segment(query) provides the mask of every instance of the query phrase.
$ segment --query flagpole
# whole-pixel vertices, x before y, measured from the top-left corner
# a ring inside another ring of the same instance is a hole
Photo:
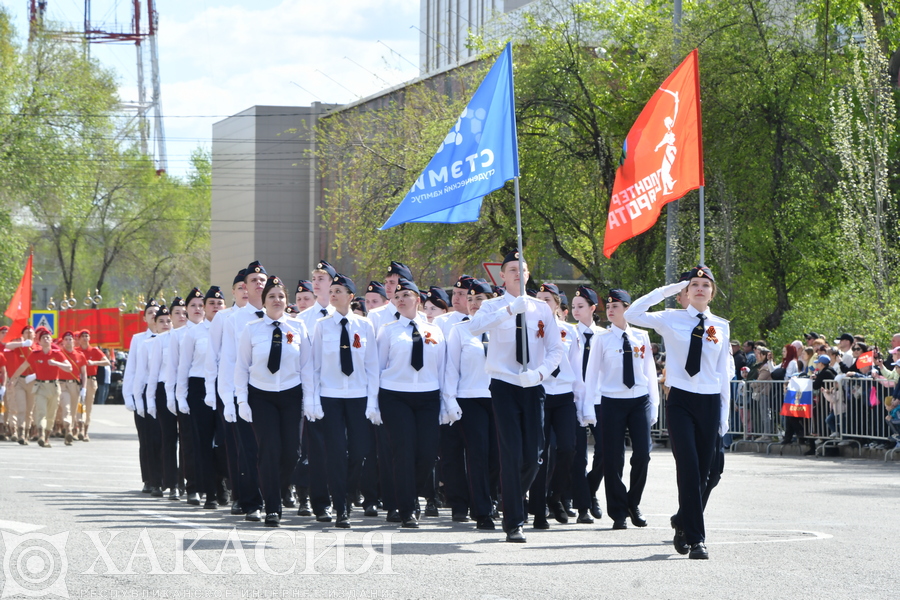
[[[507,43],[506,47],[509,51],[509,70],[508,68],[510,105],[512,128],[512,142],[515,149],[514,156],[515,170],[514,185],[517,237],[517,247],[519,259],[518,264],[520,278],[519,293],[522,297],[526,296],[526,286],[524,266],[523,240],[520,202],[517,130],[515,116],[515,92],[511,41]],[[523,318],[523,328],[517,332],[522,336],[523,359],[522,372],[527,371],[529,360],[527,340],[527,330]]]
[[[699,243],[700,247],[700,263],[701,265],[705,264],[705,190],[705,186],[699,186],[699,235],[700,239]]]

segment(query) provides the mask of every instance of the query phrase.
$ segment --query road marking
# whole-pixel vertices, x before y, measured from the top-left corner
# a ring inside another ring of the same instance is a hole
[[[20,534],[25,534],[39,530],[45,527],[44,525],[39,525],[21,522],[0,520],[0,529],[10,530]]]
[[[133,426],[133,423],[130,424],[126,423],[122,423],[115,421],[94,417],[90,420],[95,424],[100,424],[108,426],[120,428],[123,427]]]
[[[13,479],[25,479],[25,477],[23,476],[11,476],[8,478]]]

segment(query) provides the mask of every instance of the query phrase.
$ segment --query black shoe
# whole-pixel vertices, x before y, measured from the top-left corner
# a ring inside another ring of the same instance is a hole
[[[236,501],[232,503],[232,506],[230,511],[232,515],[238,515],[245,514],[246,511],[243,510],[240,505],[239,502]]]
[[[547,520],[546,516],[542,515],[535,515],[533,522],[533,528],[535,529],[546,530],[550,528],[549,522]]]
[[[618,520],[613,522],[612,529],[615,530],[622,530],[627,529],[627,523],[624,519],[622,520]]]
[[[632,524],[637,527],[646,527],[648,522],[644,519],[639,507],[635,506],[628,509],[629,514]]]
[[[366,507],[364,512],[364,516],[369,517],[377,517],[378,515],[378,511],[375,505],[371,505],[367,507]]]
[[[572,499],[566,499],[563,503],[564,508],[566,515],[570,518],[576,518],[576,513],[572,507]]]
[[[200,498],[199,493],[193,492],[195,493],[188,494],[186,502],[190,505],[199,506],[201,502],[200,503]]]
[[[675,532],[673,540],[673,546],[678,553],[682,555],[688,554],[690,550],[690,545],[687,543],[684,531],[680,526],[675,524],[674,517],[670,518],[670,523]]]
[[[283,507],[292,509],[298,506],[294,498],[293,492],[290,493],[285,495],[282,500]]]
[[[216,509],[218,508],[218,504],[215,499],[207,499],[204,504],[203,507],[205,509]]]
[[[245,518],[246,521],[257,522],[261,521],[261,511],[257,509],[246,513]]]
[[[483,517],[478,519],[476,525],[476,529],[481,530],[495,530],[495,523],[491,517]]]
[[[470,519],[466,513],[452,513],[452,521],[457,522],[469,522]],[[426,513],[427,515],[427,510]]]
[[[322,512],[316,515],[316,521],[321,522],[332,522],[332,516],[330,507],[326,507]]]
[[[425,516],[430,517],[435,517],[439,516],[439,512],[436,504],[434,500],[429,500],[426,505],[425,512]]]
[[[602,518],[603,512],[599,505],[599,502],[595,496],[591,501],[591,505],[590,512],[594,519],[598,520]]]
[[[141,492],[147,494],[151,493],[152,489],[152,488],[149,484],[145,483],[144,484]],[[24,439],[26,438],[21,438]]]
[[[153,487],[150,493],[151,497],[155,497],[159,498],[163,497],[163,492],[161,487]]]
[[[508,542],[521,543],[525,543],[526,539],[523,532],[523,528],[519,526],[513,529],[507,533],[506,540]]]
[[[352,527],[351,526],[349,520],[349,516],[346,512],[337,516],[335,524],[335,527],[348,529]]]
[[[180,496],[178,488],[177,487],[175,488],[171,488],[168,497],[168,499],[174,501],[178,501],[180,500]]]
[[[401,518],[398,510],[394,509],[389,511],[386,517],[386,521],[393,523],[398,523],[402,522],[402,518]]]
[[[699,542],[691,545],[690,550],[689,559],[700,559],[705,560],[709,558],[709,555],[706,547],[703,542]]]
[[[556,521],[562,524],[567,524],[569,520],[569,516],[564,508],[563,503],[558,500],[551,500],[549,507]],[[575,516],[574,514],[571,516]]]
[[[309,517],[313,515],[313,513],[308,497],[300,497],[298,505],[298,516]]]
[[[493,507],[491,517],[495,520],[499,520],[500,517],[499,512],[499,504],[498,502],[494,502],[492,503]]]
[[[228,503],[228,492],[223,479],[220,482],[216,500],[217,500],[219,506],[226,506]]]
[[[280,515],[277,513],[268,513],[265,517],[265,526],[270,527],[280,527]]]
[[[411,515],[407,518],[402,520],[401,528],[419,528],[419,524],[418,521],[414,515]]]

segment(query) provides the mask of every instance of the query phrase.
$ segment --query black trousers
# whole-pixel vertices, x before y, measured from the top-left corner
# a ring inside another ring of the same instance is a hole
[[[546,395],[544,403],[543,433],[545,442],[543,457],[537,474],[529,490],[529,513],[543,517],[546,512],[548,494],[555,496],[560,495],[568,489],[571,476],[571,465],[575,451],[575,434],[577,419],[573,392],[562,394]],[[551,436],[555,441],[554,461],[549,460],[551,447]]]
[[[461,428],[458,424],[454,426],[448,425],[440,425],[440,446],[437,472],[440,480],[443,484],[443,493],[451,508],[452,514],[467,514],[469,510],[469,494],[466,481],[466,465],[465,446],[461,432]]]
[[[580,512],[589,510],[591,506],[589,488],[587,480],[587,435],[588,427],[576,426],[575,437],[575,450],[572,462],[570,484],[567,496],[572,499],[573,507]]]
[[[370,431],[369,442],[369,446],[366,451],[366,458],[363,465],[358,484],[351,481],[349,483],[351,494],[358,492],[362,493],[365,507],[374,506],[378,504],[379,494],[379,477],[378,452],[376,444],[379,427],[369,423],[367,425]]]
[[[702,498],[702,503],[704,511],[709,499],[711,492],[718,484],[724,471],[725,459],[725,453],[723,437],[717,435],[716,451],[705,488],[704,487]]]
[[[296,450],[299,445],[299,428],[302,415],[302,389],[299,385],[290,389],[277,392],[264,391],[248,385],[248,400],[252,413],[252,427],[257,439],[258,449],[258,473],[266,514],[276,513],[282,515],[282,489],[289,484],[296,461]]]
[[[144,441],[144,430],[143,421],[145,417],[141,417],[136,410],[133,412],[135,426],[137,434],[139,446],[139,462],[142,482],[149,485],[149,471],[146,464],[144,450],[143,451]],[[140,402],[140,398],[136,398],[134,402]]]
[[[708,483],[709,474],[717,451],[716,447],[720,412],[720,399],[718,394],[697,394],[671,387],[666,404],[668,430],[676,465],[679,506],[676,523],[683,528],[687,543],[692,544],[705,541],[705,529],[703,517],[703,496]]]
[[[142,402],[145,415],[139,421],[142,432],[140,439],[140,454],[141,462],[145,469],[147,478],[146,483],[153,487],[162,487],[162,453],[161,430],[158,419],[151,417],[146,411],[147,405],[146,396],[143,391],[139,398],[135,398],[137,402]]]
[[[397,507],[403,520],[409,518],[418,507],[419,493],[427,493],[436,461],[439,445],[440,390],[424,392],[400,392],[382,389],[379,392],[379,405],[389,438],[394,487],[396,493]]]
[[[197,474],[194,447],[194,437],[193,426],[191,420],[191,415],[178,412],[177,416],[179,444],[180,481],[185,480],[185,490],[189,494],[198,492]]]
[[[232,500],[237,502],[244,512],[250,512],[263,508],[263,500],[260,490],[258,466],[258,443],[253,425],[239,418],[233,424],[224,420],[224,405],[217,393],[217,416],[215,436],[215,449],[217,460],[221,467],[222,457],[222,446],[225,447],[226,472],[231,484]],[[220,468],[216,476],[216,484],[220,480],[223,473]]]
[[[524,496],[536,477],[544,445],[543,422],[544,388],[540,385],[529,388],[524,388],[493,378],[490,385],[495,422],[498,434],[504,531],[509,531],[524,524],[525,517]]]
[[[161,433],[162,488],[171,489],[183,485],[178,466],[178,426],[177,415],[170,412],[167,406],[167,398],[164,382],[158,382],[156,388],[156,399],[157,417]]]
[[[384,424],[380,426],[375,426],[375,437],[377,456],[377,472],[381,498],[385,510],[390,511],[399,509],[396,490],[394,482],[392,456],[389,432]]]
[[[650,458],[650,424],[648,418],[650,403],[648,395],[632,399],[616,399],[604,397],[601,399],[599,423],[602,431],[607,512],[613,521],[624,521],[628,516],[628,508],[639,506],[645,486]],[[627,491],[623,480],[626,428],[629,433],[632,448],[630,482]]]
[[[187,401],[189,407],[194,440],[193,449],[194,460],[197,477],[197,492],[205,494],[208,499],[215,499],[218,489],[218,471],[215,451],[213,446],[216,428],[216,411],[205,404],[205,379],[197,377],[191,377],[188,381],[188,388]]]
[[[490,398],[456,398],[464,415],[457,425],[465,446],[466,474],[468,493],[472,516],[476,519],[492,516],[493,503],[499,483],[500,469],[496,427]]]
[[[348,491],[356,488],[359,484],[364,463],[371,444],[371,429],[365,415],[367,398],[355,398],[345,399],[321,397],[324,416],[320,424],[323,432],[326,451],[328,489],[330,489],[333,508],[338,515],[348,513],[347,499]],[[352,489],[348,482],[354,482]]]
[[[600,425],[600,405],[595,405],[594,407],[597,424],[589,425],[594,442],[593,452],[591,462],[591,468],[587,474],[587,478],[589,497],[589,501],[595,498],[603,479],[603,475],[604,471],[603,466],[604,461],[602,431]]]
[[[328,475],[325,431],[320,421],[310,422],[304,418],[305,440],[307,444],[306,448],[309,473],[309,492],[311,505],[315,514],[321,514],[331,503],[328,484]]]

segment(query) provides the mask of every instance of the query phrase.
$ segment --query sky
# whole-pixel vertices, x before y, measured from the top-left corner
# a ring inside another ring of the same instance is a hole
[[[162,103],[170,173],[181,176],[188,170],[191,150],[201,147],[210,149],[213,123],[255,105],[306,106],[315,101],[346,103],[418,76],[419,0],[155,0],[159,19],[158,39]],[[97,45],[91,47],[93,57],[118,73],[122,101],[137,101],[136,53],[133,45]],[[131,0],[91,0],[91,18],[93,26],[117,30],[131,26]],[[47,19],[81,28],[84,18],[84,0],[48,0]],[[21,40],[26,39],[28,25],[27,0],[0,0],[0,4],[12,14]],[[146,49],[144,71],[149,95],[150,56]],[[146,0],[142,3],[146,23]]]

